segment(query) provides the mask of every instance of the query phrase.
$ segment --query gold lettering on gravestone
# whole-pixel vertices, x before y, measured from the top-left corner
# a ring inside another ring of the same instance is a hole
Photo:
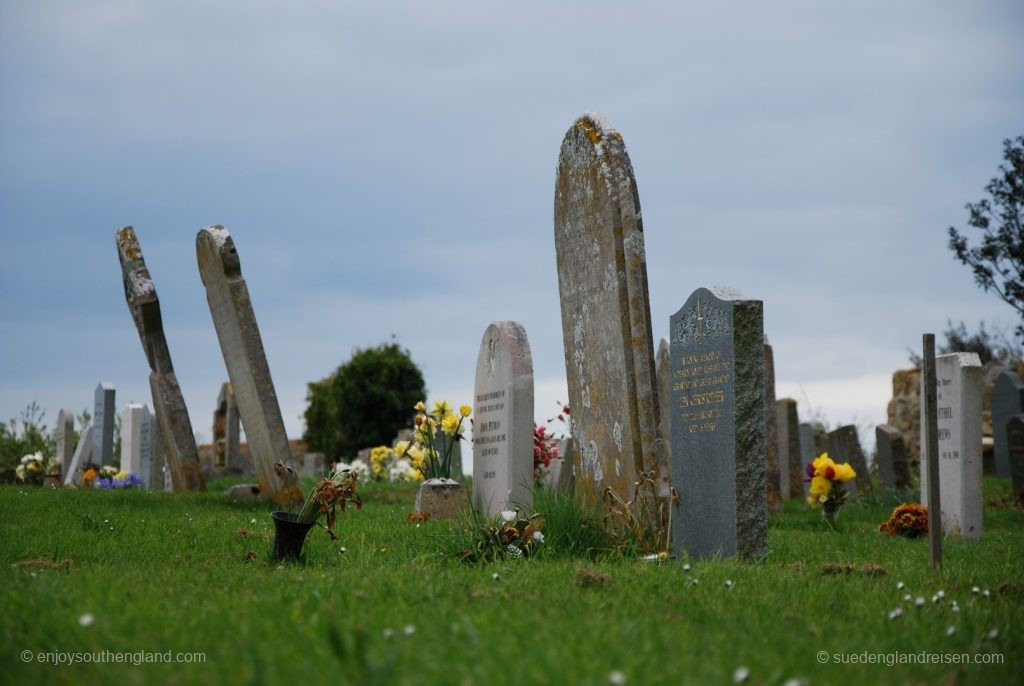
[[[732,361],[722,359],[725,355],[721,350],[681,356],[679,368],[673,372],[673,389],[686,393],[679,396],[678,417],[687,428],[688,433],[699,433],[712,432],[718,430],[718,421],[722,415],[722,409],[714,406],[724,404],[726,400],[726,390],[732,381]]]

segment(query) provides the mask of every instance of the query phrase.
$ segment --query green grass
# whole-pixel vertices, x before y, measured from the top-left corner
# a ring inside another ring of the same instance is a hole
[[[228,504],[221,496],[0,487],[0,615],[3,619],[0,681],[7,683],[190,683],[607,684],[612,671],[622,671],[628,684],[730,683],[738,666],[750,669],[749,684],[781,684],[795,677],[814,683],[1021,683],[1024,678],[1024,515],[1018,510],[986,507],[983,542],[945,541],[946,563],[939,573],[930,572],[926,542],[886,538],[874,530],[892,508],[892,502],[850,503],[839,514],[839,533],[828,531],[818,513],[793,502],[770,521],[768,559],[752,565],[729,559],[695,562],[687,573],[679,563],[654,564],[615,554],[573,558],[554,535],[536,558],[467,567],[437,554],[451,537],[444,522],[407,523],[415,493],[414,488],[370,485],[362,489],[365,507],[340,516],[337,543],[315,529],[306,543],[306,562],[280,566],[267,560],[273,534],[268,505]],[[1002,653],[1002,665],[930,665],[818,664],[817,652],[831,653]],[[41,664],[20,659],[23,651],[39,652],[205,652],[203,664]],[[36,558],[63,563],[59,569],[17,563]],[[922,609],[901,600],[906,592],[927,599]],[[1009,490],[1001,481],[986,482],[990,497]],[[829,576],[821,572],[830,562],[853,567]],[[874,577],[863,569],[878,564],[886,573]],[[904,616],[889,621],[887,613],[902,605]],[[95,615],[90,627],[78,625],[84,613]],[[946,593],[945,602],[930,602],[939,589]],[[971,592],[974,585],[991,591],[989,597]],[[948,602],[955,599],[962,611],[954,615]]]

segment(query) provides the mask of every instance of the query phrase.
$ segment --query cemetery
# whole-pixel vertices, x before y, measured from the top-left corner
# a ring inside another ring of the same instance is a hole
[[[319,7],[314,27],[299,8],[179,16],[105,9],[5,10],[8,53],[36,69],[50,65],[16,33],[77,45],[44,112],[3,114],[0,132],[15,151],[0,176],[14,248],[0,272],[9,296],[0,312],[0,402],[26,408],[0,427],[0,682],[14,684],[659,684],[1022,684],[1024,669],[1024,136],[1002,139],[1003,161],[980,202],[966,204],[969,231],[950,227],[935,247],[904,238],[894,226],[925,222],[892,199],[901,192],[935,205],[926,221],[955,222],[938,198],[961,186],[892,189],[893,167],[960,165],[976,176],[955,123],[901,122],[896,143],[874,141],[856,108],[889,68],[925,60],[888,56],[877,73],[865,66],[910,35],[856,38],[854,87],[841,96],[799,86],[834,47],[802,33],[819,25],[805,8],[769,32],[771,13],[737,22],[708,8],[673,16],[689,33],[665,35],[658,16],[610,8],[546,8],[545,21],[479,35],[482,7],[390,17]],[[983,72],[1011,20],[994,11],[965,28],[962,14],[920,10],[939,37],[971,35],[950,82]],[[791,154],[755,143],[793,135],[785,129],[808,129],[805,150],[835,147],[835,158],[793,172]],[[745,21],[765,24],[775,50],[795,36],[816,47],[776,73]],[[682,70],[672,57],[710,34],[729,35],[736,45]],[[982,123],[1019,111],[1019,100],[986,92],[966,109]],[[748,91],[721,100],[695,88],[712,71],[723,92],[733,90],[732,50],[742,55]],[[981,295],[1012,311],[1011,330],[963,323],[980,305]],[[42,97],[6,66],[0,85],[15,100]],[[115,143],[90,139],[106,117],[139,107],[138,117],[117,117]],[[56,124],[70,133],[19,147],[19,135]],[[657,106],[664,110],[635,131],[612,122]],[[82,237],[50,236],[30,216],[48,225],[82,225]],[[543,122],[546,140],[523,139],[519,118]],[[501,111],[536,88],[552,101]],[[674,64],[654,83],[636,75],[664,60]],[[901,274],[886,274],[882,254],[901,251]],[[819,129],[800,113],[841,114]],[[554,25],[563,60],[544,55]],[[159,38],[164,30],[202,33],[202,40]],[[138,69],[158,86],[125,88]],[[582,94],[604,103],[611,118],[588,108]],[[175,98],[199,92],[186,117]],[[701,164],[680,153],[713,147]],[[74,165],[91,145],[94,169]],[[948,274],[930,274],[940,251]],[[459,106],[473,113],[445,128]],[[248,33],[261,47],[235,48]],[[800,195],[799,212],[778,209]],[[923,75],[908,71],[898,92]]]

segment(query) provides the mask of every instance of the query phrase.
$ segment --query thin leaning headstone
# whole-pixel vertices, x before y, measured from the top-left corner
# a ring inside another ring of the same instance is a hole
[[[185,401],[177,380],[163,328],[159,299],[133,228],[129,226],[119,230],[116,239],[127,305],[138,332],[150,371],[149,378],[154,413],[159,424],[170,476],[177,490],[206,491],[205,481],[201,471],[195,439]]]
[[[55,430],[55,460],[60,466],[62,477],[67,475],[71,460],[74,454],[74,415],[72,411],[67,409],[61,409],[58,414]]]
[[[633,501],[637,482],[651,477],[658,492],[646,495],[650,513],[664,527],[670,499],[669,470],[660,429],[641,212],[635,178],[622,137],[600,114],[588,113],[576,120],[567,132],[560,148],[554,202],[555,243],[569,403],[572,408],[572,431],[581,456],[575,472],[577,496],[585,503],[603,502],[606,488],[624,502]]]
[[[485,331],[479,350],[475,375],[473,441],[473,498],[475,508],[487,516],[495,516],[504,510],[519,509],[528,511],[532,504],[533,474],[534,383],[531,351],[525,329],[518,321],[492,322]]]
[[[90,424],[83,428],[77,445],[74,452],[66,473],[62,473],[62,476],[64,485],[75,485],[78,480],[78,471],[92,462],[93,436],[93,426]]]
[[[281,502],[289,497],[273,470],[275,462],[291,463],[291,453],[281,413],[247,286],[241,272],[240,260],[232,238],[223,226],[212,226],[199,230],[196,241],[197,259],[212,317],[253,460],[262,496]]]
[[[928,509],[929,548],[931,568],[935,569],[942,565],[942,530],[938,435],[937,394],[936,385],[937,381],[934,334],[927,333],[923,335],[922,377],[923,391],[921,395],[922,419],[921,424],[923,433],[921,469],[922,501]]]
[[[796,399],[788,398],[777,400],[776,407],[777,414],[778,462],[780,473],[780,494],[785,499],[800,499],[803,494],[803,477],[805,472],[801,465],[799,423]]]
[[[776,512],[781,511],[782,492],[781,471],[778,458],[779,449],[778,432],[777,407],[775,388],[774,359],[773,350],[765,335],[763,348],[764,352],[765,427],[766,475],[767,500],[769,511]]]
[[[1008,420],[1006,429],[1008,453],[1014,497],[1017,503],[1024,503],[1024,414],[1018,414]]]
[[[683,551],[694,558],[716,555],[758,558],[767,553],[767,503],[765,449],[764,363],[762,301],[745,299],[738,290],[727,288],[698,288],[670,320],[672,379],[672,480],[679,497],[679,506],[673,510],[672,527],[673,549],[681,560]]]
[[[92,423],[94,427],[92,453],[92,459],[97,465],[102,466],[110,465],[113,461],[113,455],[115,416],[115,388],[108,382],[101,382],[96,388],[94,396],[94,409]]]
[[[971,539],[980,539],[983,533],[982,454],[982,368],[979,356],[975,353],[953,353],[939,356],[935,358],[938,468],[942,527],[943,533],[958,535]],[[922,484],[931,473],[931,465],[922,464]],[[922,488],[922,499],[931,493]],[[923,501],[930,508],[931,500]]]
[[[1008,450],[1007,425],[1011,418],[1024,412],[1024,384],[1015,373],[1007,371],[999,375],[992,389],[991,402],[991,418],[994,446],[995,469],[997,477],[1010,478],[1012,473]]]

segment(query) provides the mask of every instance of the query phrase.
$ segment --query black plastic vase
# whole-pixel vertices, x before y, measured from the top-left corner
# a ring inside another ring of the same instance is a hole
[[[272,514],[275,526],[275,536],[273,550],[273,558],[279,561],[292,560],[298,560],[301,556],[305,538],[315,522],[297,522],[297,515],[287,512],[279,511]]]

